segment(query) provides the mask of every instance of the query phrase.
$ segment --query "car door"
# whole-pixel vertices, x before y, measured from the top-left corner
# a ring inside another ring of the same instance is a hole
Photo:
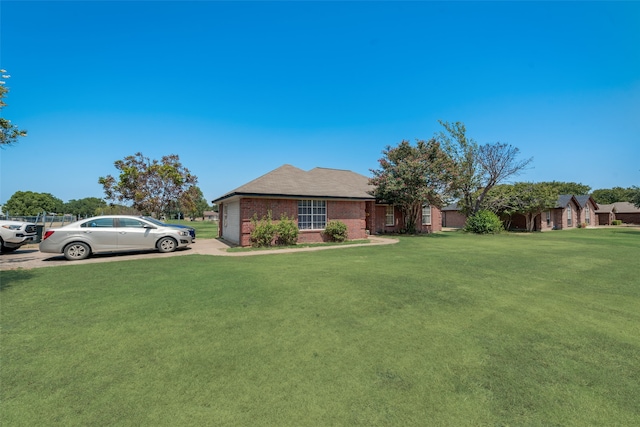
[[[155,248],[156,239],[155,226],[141,220],[134,218],[118,218],[117,229],[117,240],[118,250],[128,250],[151,249]]]
[[[117,249],[117,231],[114,225],[114,218],[95,218],[81,224],[78,233],[81,237],[89,243],[93,251],[112,251]]]

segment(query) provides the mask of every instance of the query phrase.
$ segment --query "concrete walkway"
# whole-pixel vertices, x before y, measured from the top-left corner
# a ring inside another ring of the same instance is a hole
[[[234,246],[222,240],[216,239],[200,239],[185,249],[169,253],[161,253],[153,251],[96,254],[84,260],[76,261],[67,261],[62,254],[58,255],[40,252],[37,245],[32,244],[24,246],[12,253],[8,253],[0,255],[0,271],[5,270],[28,269],[64,265],[78,265],[82,264],[151,258],[156,258],[198,254],[199,255],[222,256],[252,256],[327,250],[337,250],[363,246],[384,245],[397,243],[398,239],[375,236],[370,236],[367,243],[363,243],[344,245],[308,247],[277,249],[270,249],[236,252],[230,252],[226,250]]]
[[[246,256],[303,252],[323,250],[342,249],[364,246],[393,244],[398,242],[398,239],[375,236],[369,236],[367,243],[360,243],[344,245],[306,247],[295,248],[269,249],[235,252],[229,252],[226,250],[235,246],[220,239],[209,239],[198,241],[188,249],[182,252],[185,254],[194,254],[228,256]]]

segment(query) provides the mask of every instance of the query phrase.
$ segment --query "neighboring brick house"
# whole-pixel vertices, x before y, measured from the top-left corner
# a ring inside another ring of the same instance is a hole
[[[535,218],[534,231],[557,230],[576,227],[583,224],[590,226],[598,225],[596,213],[598,206],[590,195],[577,195],[579,196],[570,195],[559,195],[555,207],[542,213]],[[516,214],[512,219],[512,228],[517,229],[525,229],[525,221],[524,216]]]
[[[284,165],[227,193],[212,202],[219,205],[219,235],[227,241],[243,246],[250,246],[251,220],[256,214],[259,220],[271,210],[273,220],[277,221],[284,213],[298,224],[299,232],[298,242],[303,243],[321,242],[325,240],[323,233],[326,223],[332,220],[339,220],[347,225],[349,240],[366,238],[369,233],[394,232],[403,228],[402,218],[398,210],[392,206],[377,203],[374,197],[369,193],[373,188],[369,183],[369,178],[351,171],[322,168],[315,168],[309,171],[305,171],[290,165]],[[423,211],[424,217],[422,231],[440,231],[440,210],[426,207]]]
[[[219,216],[218,212],[212,211],[204,211],[203,214],[204,219],[208,221],[218,221],[219,217]]]
[[[616,203],[604,205],[600,205],[597,211],[598,221],[599,225],[611,225],[613,220],[620,220],[624,223],[629,224],[640,224],[640,209],[631,203],[627,202],[616,202]]]
[[[462,228],[465,226],[467,218],[459,209],[457,202],[442,208],[442,226],[452,228]]]
[[[613,220],[615,220],[615,208],[614,204],[600,204],[596,212],[598,219],[598,225],[611,225]]]
[[[593,226],[598,225],[598,220],[596,212],[598,208],[598,205],[592,197],[588,195],[577,195],[575,197],[578,202],[579,206],[578,219],[580,224],[588,226]]]

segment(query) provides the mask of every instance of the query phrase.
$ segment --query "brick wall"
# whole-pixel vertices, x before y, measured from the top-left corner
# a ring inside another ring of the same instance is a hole
[[[442,222],[443,226],[447,227],[458,228],[463,228],[466,223],[467,217],[459,211],[448,210],[450,211],[445,211],[441,212],[442,218],[443,218]]]
[[[402,212],[396,207],[394,207],[394,226],[386,225],[386,205],[376,205],[374,209],[375,213],[371,222],[372,227],[371,232],[375,234],[396,233],[403,231],[404,227],[404,222]],[[442,229],[442,212],[438,208],[431,206],[431,225],[426,225],[418,224],[418,232],[429,233],[443,230]]]
[[[250,235],[252,228],[251,218],[256,214],[259,220],[267,216],[269,209],[272,213],[272,218],[276,223],[283,213],[297,222],[298,206],[298,200],[289,199],[242,198],[240,202],[241,232],[240,242],[241,246],[251,246]],[[367,238],[366,227],[366,201],[336,201],[328,200],[326,204],[327,210],[327,222],[333,220],[339,220],[345,223],[348,229],[348,237],[351,240]],[[327,240],[320,230],[299,230],[298,243],[319,243]]]

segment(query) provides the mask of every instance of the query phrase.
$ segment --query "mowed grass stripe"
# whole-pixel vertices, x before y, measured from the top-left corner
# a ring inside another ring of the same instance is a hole
[[[277,255],[242,257],[189,256],[2,272],[2,423],[8,425],[548,425],[631,425],[640,423],[640,329],[640,268],[637,261],[640,233],[629,229],[586,230],[488,236],[447,233],[418,237],[402,237],[399,244]]]

